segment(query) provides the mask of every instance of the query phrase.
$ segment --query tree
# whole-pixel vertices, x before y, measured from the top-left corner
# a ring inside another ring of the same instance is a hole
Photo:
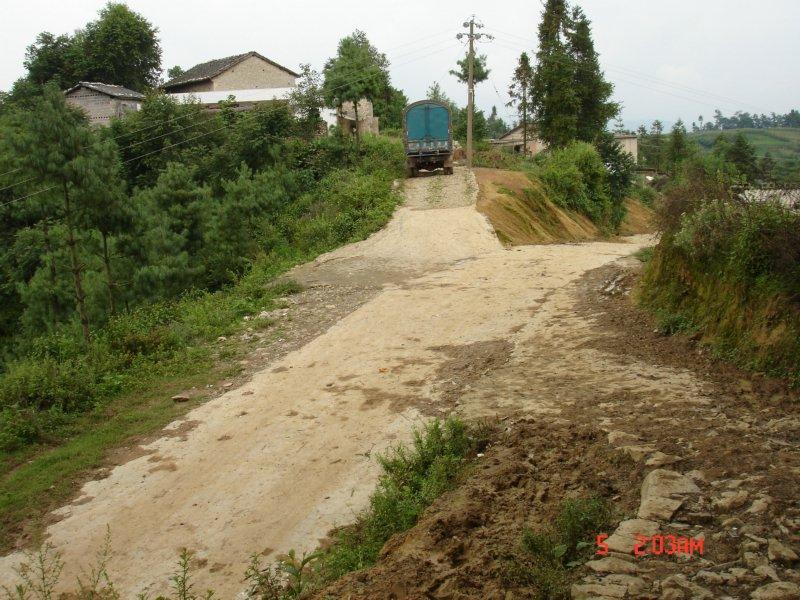
[[[136,90],[143,90],[157,86],[161,70],[161,48],[156,29],[145,18],[129,9],[125,4],[110,2],[100,11],[98,20],[87,24],[80,41],[85,59],[85,77],[90,80],[120,85]]]
[[[691,156],[692,150],[687,136],[687,132],[682,120],[679,119],[673,126],[666,149],[666,159],[673,172],[685,160]]]
[[[757,179],[759,174],[759,168],[755,150],[742,133],[738,133],[734,138],[733,142],[728,146],[725,157],[730,162],[735,165],[737,171],[745,177],[751,183]]]
[[[487,80],[491,71],[487,67],[487,59],[486,55],[477,55],[474,57],[473,72],[473,81],[476,85]],[[462,84],[467,84],[469,79],[469,56],[468,54],[462,59],[457,61],[458,70],[449,70],[449,74],[456,77]]]
[[[507,106],[516,106],[523,131],[523,148],[525,153],[527,153],[533,104],[531,93],[531,89],[533,82],[534,70],[530,63],[530,59],[527,53],[523,52],[520,56],[509,87],[509,92],[510,100]]]
[[[574,67],[573,83],[578,107],[576,134],[578,139],[592,143],[600,133],[604,131],[609,120],[619,114],[620,105],[610,100],[613,90],[613,85],[605,80],[594,45],[591,33],[591,23],[579,7],[575,7],[568,23],[567,37],[569,50]]]
[[[453,121],[452,125],[454,137],[463,143],[466,141],[467,133],[467,108],[456,108],[452,115]],[[486,139],[488,133],[487,124],[487,120],[482,110],[475,110],[473,117],[473,137],[475,141]]]
[[[356,126],[356,143],[360,143],[360,135],[358,127],[358,103],[362,98],[372,102],[384,92],[389,84],[388,61],[384,55],[371,45],[364,32],[356,30],[353,34],[342,39],[338,47],[337,56],[328,60],[323,71],[324,76],[323,93],[326,102],[329,106],[341,109],[344,103],[351,102],[354,107]]]
[[[40,85],[53,81],[62,89],[68,88],[75,84],[82,75],[81,54],[74,41],[69,35],[62,35],[56,36],[48,32],[42,32],[37,37],[35,42],[26,48],[24,64],[28,72],[28,81]]]
[[[608,176],[608,184],[611,200],[610,223],[614,229],[618,228],[625,216],[626,212],[624,201],[633,183],[636,164],[631,154],[624,150],[611,132],[602,132],[596,137],[595,144],[605,165]]]
[[[487,136],[491,139],[497,139],[503,135],[508,131],[508,126],[498,114],[497,108],[496,106],[492,106],[491,114],[486,121]]]
[[[290,93],[289,102],[291,107],[298,120],[298,124],[304,137],[313,137],[319,130],[323,122],[321,115],[321,111],[325,101],[322,92],[322,78],[319,72],[311,68],[311,64],[300,64],[301,75],[294,90]]]
[[[441,102],[450,106],[454,104],[453,102],[446,94],[442,89],[440,84],[434,81],[428,89],[426,93],[427,98],[434,101]]]
[[[180,66],[176,65],[167,70],[167,74],[168,80],[174,79],[184,74],[184,69]]]
[[[537,135],[551,147],[562,147],[577,138],[580,101],[574,88],[574,63],[564,39],[567,17],[566,0],[547,0],[538,35],[539,43],[531,89],[533,102],[534,121],[537,131]]]
[[[89,322],[84,287],[84,265],[80,257],[84,240],[87,207],[105,197],[109,188],[116,185],[118,162],[113,144],[101,141],[89,128],[82,113],[68,106],[63,94],[55,84],[47,84],[43,96],[34,102],[33,115],[19,114],[12,134],[8,140],[10,150],[16,155],[22,178],[32,178],[43,192],[58,200],[57,210],[51,216],[63,229],[74,290],[75,305],[84,339],[88,342],[90,338]]]

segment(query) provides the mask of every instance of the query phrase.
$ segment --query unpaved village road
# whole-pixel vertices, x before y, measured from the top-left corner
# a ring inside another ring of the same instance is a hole
[[[293,276],[307,285],[384,285],[372,298],[311,341],[254,375],[247,384],[203,405],[166,429],[174,431],[143,448],[147,454],[114,468],[108,477],[87,483],[77,499],[57,512],[62,518],[47,529],[48,539],[64,555],[66,584],[90,564],[109,527],[114,555],[107,569],[125,598],[144,590],[163,592],[182,546],[195,551],[200,560],[195,589],[213,588],[221,598],[232,598],[243,588],[242,575],[250,553],[311,550],[333,526],[351,522],[375,485],[377,466],[373,456],[391,444],[408,438],[412,425],[429,416],[449,413],[457,404],[465,374],[475,382],[505,364],[513,365],[517,352],[529,357],[542,345],[559,345],[553,324],[573,311],[573,297],[564,291],[585,273],[630,254],[649,241],[645,236],[614,242],[503,248],[482,216],[473,208],[478,186],[463,169],[451,177],[422,177],[405,183],[406,202],[385,229],[364,242],[342,248],[296,270]],[[521,373],[512,370],[500,396],[466,394],[475,413],[493,414],[507,407],[528,412],[556,411],[565,391],[555,370],[544,388],[529,390]],[[602,355],[596,355],[583,385],[669,387],[684,395],[696,394],[693,383],[671,373],[669,383],[650,370],[613,369],[614,383],[607,383]],[[0,558],[0,583],[9,582],[19,554]],[[461,388],[454,390],[453,368],[458,368]],[[557,369],[570,369],[570,359],[566,355]]]

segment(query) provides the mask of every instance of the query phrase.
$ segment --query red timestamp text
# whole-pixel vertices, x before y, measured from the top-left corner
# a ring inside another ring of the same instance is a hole
[[[655,556],[666,555],[704,555],[704,538],[669,535],[657,535],[647,536],[639,534],[635,536],[634,546],[631,550],[634,556],[641,557],[651,555]],[[609,548],[606,542],[609,536],[605,534],[600,534],[596,536],[597,555],[602,556],[608,554]]]

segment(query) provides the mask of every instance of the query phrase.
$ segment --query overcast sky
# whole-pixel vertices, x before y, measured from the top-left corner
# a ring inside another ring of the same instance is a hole
[[[412,0],[332,1],[172,0],[129,0],[127,4],[159,27],[165,69],[177,64],[186,69],[199,62],[253,50],[293,69],[306,62],[319,69],[335,52],[338,39],[358,28],[364,30],[374,45],[390,57],[393,84],[405,91],[410,100],[422,99],[430,83],[438,80],[450,96],[463,104],[467,93],[448,72],[465,50],[455,37],[470,14],[475,13],[495,39],[478,48],[489,57],[490,80],[477,87],[477,105],[488,111],[494,104],[505,117],[508,83],[520,51],[534,49],[536,32],[542,8],[540,0]],[[584,0],[580,3],[593,23],[594,39],[608,78],[615,84],[615,98],[623,104],[623,118],[629,128],[658,118],[669,124],[682,117],[689,125],[700,113],[709,118],[716,107],[729,114],[736,110],[783,113],[800,105],[800,79],[798,75],[800,0]],[[2,36],[4,51],[0,56],[0,89],[7,89],[22,73],[25,48],[40,31],[71,32],[93,19],[105,0],[25,0],[21,2],[3,2]]]

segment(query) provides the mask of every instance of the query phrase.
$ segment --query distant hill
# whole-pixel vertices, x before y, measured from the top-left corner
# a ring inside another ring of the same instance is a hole
[[[758,155],[762,156],[768,151],[776,161],[785,161],[790,160],[795,161],[800,160],[800,128],[770,128],[764,129],[746,128],[744,129],[729,129],[721,131],[715,130],[696,133],[690,133],[691,139],[697,141],[704,150],[711,150],[716,139],[720,134],[724,134],[727,138],[732,138],[739,133],[744,134],[747,139],[755,148]]]
[[[773,174],[778,185],[794,187],[800,185],[800,128],[741,128],[737,129],[716,130],[690,133],[690,138],[696,141],[704,151],[709,151],[713,148],[714,142],[719,135],[724,134],[729,140],[734,137],[741,132],[755,148],[756,154],[760,157],[769,152],[776,164]]]

